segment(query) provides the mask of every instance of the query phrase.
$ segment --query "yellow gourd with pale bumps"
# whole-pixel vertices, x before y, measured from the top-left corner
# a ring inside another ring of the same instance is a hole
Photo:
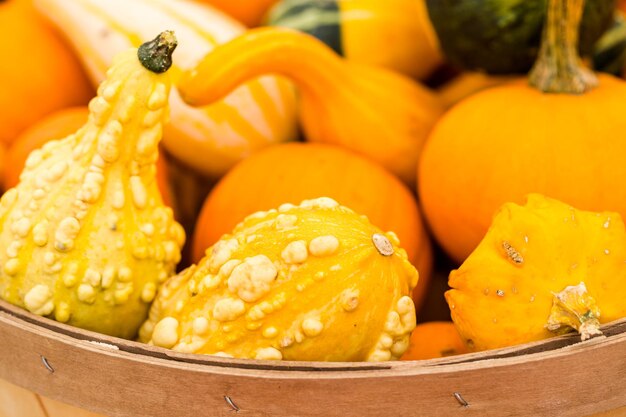
[[[145,342],[179,351],[230,356],[239,358],[340,361],[379,361],[399,358],[408,346],[409,336],[415,325],[415,309],[409,294],[417,281],[417,271],[407,260],[405,251],[398,247],[397,238],[391,233],[384,234],[362,216],[328,198],[303,201],[299,206],[285,204],[276,209],[251,215],[209,249],[201,261],[165,283],[153,304],[148,321],[141,327],[140,338]]]
[[[626,316],[626,291],[623,283],[626,278],[626,236],[624,224],[618,213],[597,213],[578,210],[564,203],[532,193],[523,207],[509,202],[501,207],[484,239],[458,270],[450,274],[449,283],[452,288],[446,295],[453,319],[460,333],[472,349],[481,350],[496,348],[547,338],[574,329],[580,333],[583,340],[600,333],[599,325]]]
[[[163,205],[155,177],[155,166],[163,125],[168,115],[169,74],[163,73],[169,66],[176,41],[171,32],[165,32],[153,41],[118,55],[104,82],[99,87],[98,96],[91,101],[89,120],[80,130],[64,139],[50,142],[30,154],[18,185],[4,194],[0,205],[0,296],[11,303],[24,307],[32,312],[80,327],[121,337],[133,337],[146,316],[159,284],[173,274],[185,237],[182,227],[172,219],[172,209]]]

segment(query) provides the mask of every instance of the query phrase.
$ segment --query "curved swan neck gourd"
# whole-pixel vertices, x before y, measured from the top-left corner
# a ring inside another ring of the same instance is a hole
[[[263,28],[253,30],[217,48],[202,59],[194,69],[184,73],[177,86],[184,100],[196,106],[211,104],[250,78],[269,73],[276,73],[289,77],[300,89],[299,119],[307,141],[340,145],[381,164],[411,186],[415,183],[416,167],[422,147],[432,127],[443,111],[443,106],[431,91],[403,75],[380,68],[352,63],[339,57],[327,46],[311,36],[291,30],[276,28]]]
[[[308,93],[324,94],[338,89],[350,78],[340,57],[322,42],[311,36],[300,33],[294,30],[273,28],[261,28],[250,30],[244,35],[230,41],[227,46],[221,46],[210,54],[193,70],[179,82],[182,98],[192,105],[207,105],[225,96],[243,83],[255,77],[272,73],[286,76],[300,88]],[[193,83],[193,88],[186,88]]]
[[[140,64],[137,48],[118,54],[90,106],[88,122],[75,133],[61,140],[49,142],[29,155],[17,186],[6,193],[0,202],[0,248],[0,297],[32,312],[80,327],[122,337],[133,337],[144,318],[159,285],[174,272],[185,237],[182,227],[173,220],[172,210],[164,206],[155,179],[156,163],[163,125],[167,121],[170,78],[169,73],[156,73]],[[165,32],[155,39],[153,52],[142,48],[143,61],[149,66],[165,71],[176,43],[172,33]]]
[[[547,17],[538,58],[530,73],[530,84],[541,91],[548,93],[558,93],[581,94],[598,85],[598,80],[593,72],[584,67],[578,54],[579,29],[585,0],[549,0],[548,5]]]

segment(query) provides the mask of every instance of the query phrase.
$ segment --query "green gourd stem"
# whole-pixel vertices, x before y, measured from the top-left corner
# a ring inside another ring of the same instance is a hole
[[[216,48],[201,61],[196,68],[189,72],[178,85],[182,97],[188,103],[197,106],[210,104],[222,98],[246,81],[259,76],[270,74],[277,74],[287,77],[297,85],[303,93],[322,97],[327,96],[329,92],[343,88],[350,80],[350,76],[347,72],[341,58],[322,42],[311,36],[290,29],[276,28],[257,28]]]
[[[529,75],[529,84],[545,93],[581,94],[597,86],[598,80],[595,74],[583,65],[578,54],[579,29],[585,0],[549,0],[546,21],[544,28],[541,45],[538,58]]]
[[[172,65],[172,55],[177,45],[177,41],[173,31],[164,31],[157,36],[156,38],[141,45],[138,49],[138,57],[143,66],[149,70],[156,73],[162,73],[167,71]]]

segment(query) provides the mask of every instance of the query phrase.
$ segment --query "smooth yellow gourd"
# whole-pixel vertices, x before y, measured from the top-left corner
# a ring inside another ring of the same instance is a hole
[[[584,339],[600,334],[599,325],[626,316],[626,286],[626,230],[619,214],[608,212],[598,213],[578,210],[562,202],[532,193],[523,207],[509,202],[499,209],[486,236],[458,270],[451,272],[449,279],[450,289],[446,294],[452,317],[461,335],[472,349],[481,350],[496,348],[547,338],[576,328]]]
[[[328,198],[303,201],[299,206],[285,204],[276,209],[251,215],[206,251],[206,256],[198,263],[171,279],[163,286],[152,307],[149,318],[140,331],[141,340],[155,345],[180,351],[246,358],[284,360],[373,361],[398,359],[408,347],[410,333],[416,322],[414,304],[409,296],[419,277],[393,233],[383,233],[362,216]]]
[[[169,74],[152,72],[167,70],[176,41],[170,32],[165,32],[153,41],[119,54],[90,105],[89,120],[80,130],[64,139],[50,142],[30,154],[18,185],[5,193],[0,203],[0,297],[37,314],[80,327],[116,336],[132,338],[146,316],[159,285],[174,272],[185,237],[182,227],[172,219],[172,209],[163,205],[155,177],[158,145],[168,113]]]
[[[56,0],[34,0],[37,7],[72,43],[95,85],[100,83],[115,54],[129,47],[137,47],[146,39],[165,29],[176,31],[181,46],[175,51],[175,64],[171,71],[174,85],[180,72],[194,67],[199,60],[217,46],[243,33],[246,29],[243,25],[208,4],[191,0],[82,0],[78,1]],[[270,75],[252,80],[234,91],[214,105],[196,108],[186,105],[180,98],[175,88],[170,91],[171,122],[165,126],[163,145],[171,156],[204,177],[219,178],[238,161],[267,146],[296,139],[297,135],[296,107],[294,90],[290,83]]]
[[[416,182],[417,162],[427,136],[444,109],[435,94],[412,79],[389,70],[356,63],[343,59],[321,41],[309,35],[285,28],[258,28],[249,31],[225,44],[221,45],[203,58],[195,68],[186,72],[178,85],[182,98],[193,105],[207,105],[219,100],[242,83],[264,74],[279,74],[290,78],[299,88],[301,100],[299,115],[305,137],[308,141],[335,144],[352,150],[380,164],[411,186]]]
[[[340,55],[351,61],[390,69],[420,80],[426,80],[443,61],[436,34],[429,17],[425,0],[326,0],[322,1],[300,0],[280,0],[269,11],[267,21],[268,25],[295,29],[313,35],[331,47]]]

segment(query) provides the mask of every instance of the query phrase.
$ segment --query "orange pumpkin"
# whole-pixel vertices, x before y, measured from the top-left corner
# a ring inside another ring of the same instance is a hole
[[[51,140],[63,138],[73,133],[83,126],[87,120],[90,110],[86,107],[74,107],[57,111],[44,118],[24,131],[10,148],[7,153],[7,159],[11,161],[6,170],[3,180],[4,188],[8,189],[17,185],[26,160],[32,151],[39,148]],[[165,204],[169,206],[174,201],[168,180],[168,168],[164,158],[160,155],[157,161],[157,182]]]
[[[399,360],[418,360],[438,358],[467,353],[468,349],[458,332],[453,322],[447,321],[435,321],[421,323],[416,326],[411,335],[408,349]]]
[[[377,165],[362,157],[338,147],[313,143],[290,143],[275,146],[257,153],[236,165],[213,189],[205,201],[197,222],[192,245],[192,255],[194,262],[199,261],[209,247],[251,213],[272,208],[288,202],[295,203],[309,198],[329,197],[350,208],[367,216],[372,223],[383,230],[395,232],[408,255],[409,261],[418,268],[420,276],[418,284],[412,295],[418,308],[427,288],[432,267],[432,248],[421,219],[419,208],[414,197],[407,187],[395,177]]]
[[[249,27],[252,27],[260,25],[267,12],[273,4],[274,4],[279,0],[203,0],[207,3],[223,11]]]
[[[86,105],[94,92],[78,60],[57,34],[35,11],[30,1],[9,0],[0,2],[0,49],[2,53],[0,68],[0,140],[8,145],[13,142],[19,133],[44,116],[56,110],[75,105]]]
[[[490,89],[474,95],[455,106],[437,124],[428,138],[420,161],[418,173],[420,198],[427,219],[435,236],[446,251],[460,264],[476,246],[487,230],[494,212],[505,202],[523,203],[525,194],[536,192],[567,202],[582,209],[595,211],[612,210],[626,216],[626,165],[623,160],[626,150],[626,141],[620,140],[626,131],[626,119],[624,115],[625,81],[603,74],[596,76],[579,63],[575,44],[577,23],[571,21],[576,14],[569,6],[566,16],[559,16],[560,0],[553,0],[548,17],[550,38],[557,42],[545,42],[539,59],[531,75],[532,86],[525,80]],[[562,38],[554,34],[561,19],[568,19],[568,34]]]

